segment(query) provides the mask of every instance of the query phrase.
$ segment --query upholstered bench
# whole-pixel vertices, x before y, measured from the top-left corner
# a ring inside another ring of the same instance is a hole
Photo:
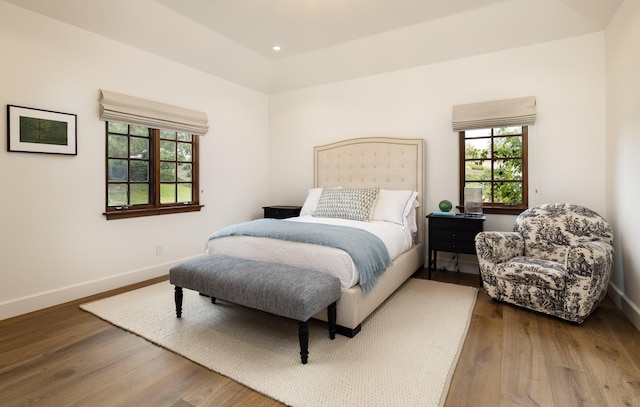
[[[170,283],[175,286],[175,301],[177,318],[182,316],[182,288],[194,290],[210,297],[214,304],[216,298],[254,309],[297,320],[302,363],[306,365],[308,358],[308,320],[323,309],[327,307],[330,338],[334,340],[336,331],[336,302],[341,294],[339,278],[316,271],[292,266],[221,255],[213,255],[200,257],[178,264],[170,269]]]

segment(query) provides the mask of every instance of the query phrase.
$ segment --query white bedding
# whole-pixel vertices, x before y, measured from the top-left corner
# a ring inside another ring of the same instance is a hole
[[[358,273],[350,257],[345,251],[325,246],[287,241],[276,239],[245,236],[232,236],[207,241],[205,253],[209,255],[216,254],[225,254],[239,257],[286,264],[299,267],[313,269],[333,275],[339,278],[343,287],[348,288],[355,286],[359,280]],[[388,250],[392,260],[407,250],[412,246],[412,234],[408,228],[393,223],[380,221],[364,222],[331,218],[320,218],[309,216],[303,216],[294,218],[288,218],[287,221],[298,222],[321,223],[359,228],[368,231],[380,238]]]

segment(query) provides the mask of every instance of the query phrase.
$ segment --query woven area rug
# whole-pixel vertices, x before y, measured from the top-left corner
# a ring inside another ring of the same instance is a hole
[[[477,294],[476,288],[411,278],[364,322],[360,333],[351,339],[338,335],[334,341],[329,339],[326,324],[312,320],[309,327],[309,364],[300,364],[297,322],[220,301],[213,305],[209,299],[189,290],[184,290],[183,314],[181,319],[176,319],[172,285],[164,282],[94,302],[83,304],[81,308],[103,319],[277,400],[292,406],[440,406],[444,403],[469,325]]]

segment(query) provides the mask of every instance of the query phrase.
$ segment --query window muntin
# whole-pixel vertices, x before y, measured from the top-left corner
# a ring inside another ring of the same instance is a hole
[[[107,122],[107,191],[106,214],[108,219],[115,218],[145,216],[158,214],[199,210],[197,176],[197,157],[198,137],[188,133],[162,129],[157,129],[117,122]]]
[[[527,186],[527,126],[511,126],[506,127],[470,130],[460,132],[461,167],[460,196],[460,202],[464,202],[464,187],[482,187],[483,207],[484,211],[490,213],[518,213],[528,207]]]

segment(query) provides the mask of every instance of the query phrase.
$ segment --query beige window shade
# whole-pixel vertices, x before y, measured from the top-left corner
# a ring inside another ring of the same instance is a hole
[[[106,121],[116,121],[156,128],[172,130],[200,135],[206,134],[208,130],[208,118],[206,113],[136,97],[105,90],[100,90],[100,119]]]
[[[529,97],[525,97],[492,101],[477,103],[458,105],[453,105],[453,121],[452,119],[453,130],[458,131],[486,128],[511,126],[516,125],[529,125],[535,123],[536,117],[536,99],[534,95]]]

